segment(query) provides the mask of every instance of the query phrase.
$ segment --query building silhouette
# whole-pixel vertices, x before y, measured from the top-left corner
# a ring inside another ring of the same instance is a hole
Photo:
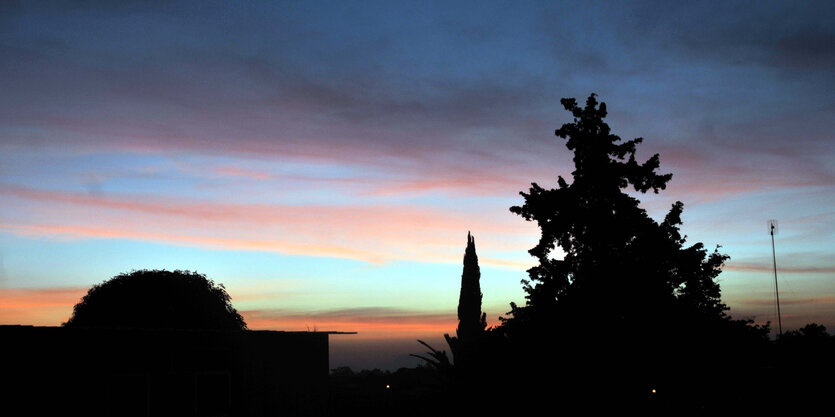
[[[327,414],[329,365],[328,337],[338,332],[292,332],[256,330],[236,331],[44,327],[9,325],[0,327],[3,386],[2,408],[22,410],[24,415],[52,415],[56,414],[126,416],[210,416],[323,415]]]

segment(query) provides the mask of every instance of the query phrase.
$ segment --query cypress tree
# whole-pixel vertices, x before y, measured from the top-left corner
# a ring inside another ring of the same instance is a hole
[[[483,332],[486,326],[486,314],[482,313],[481,309],[482,305],[482,294],[480,288],[480,270],[474,242],[474,237],[468,232],[466,248],[463,263],[463,270],[461,280],[461,285],[458,308],[458,315],[459,323],[456,332],[459,340],[463,343],[469,343],[479,337]]]
[[[472,379],[473,373],[480,362],[477,358],[480,354],[478,345],[484,341],[486,323],[486,314],[481,312],[482,296],[480,288],[480,270],[473,236],[468,231],[467,242],[463,263],[458,309],[459,324],[456,330],[456,336],[443,335],[451,350],[453,361],[450,361],[445,351],[438,351],[422,340],[417,341],[429,349],[426,355],[411,355],[425,361],[446,376],[451,377],[458,383]]]

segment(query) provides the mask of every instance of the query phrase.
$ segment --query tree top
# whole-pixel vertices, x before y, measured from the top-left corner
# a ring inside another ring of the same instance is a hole
[[[119,274],[100,284],[94,285],[74,308],[72,316],[64,325],[68,327],[119,327],[157,329],[198,329],[241,330],[246,329],[246,322],[231,305],[231,298],[222,284],[216,285],[204,275],[192,271],[136,270],[129,273]]]

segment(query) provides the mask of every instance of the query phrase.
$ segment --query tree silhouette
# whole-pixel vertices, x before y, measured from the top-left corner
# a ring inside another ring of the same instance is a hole
[[[826,332],[826,326],[815,323],[808,323],[803,327],[796,330],[788,331],[778,338],[783,340],[792,339],[819,340],[826,340],[832,337]]]
[[[636,146],[642,142],[641,138],[625,141],[613,134],[604,120],[608,109],[591,94],[582,108],[574,99],[561,99],[562,106],[573,115],[573,120],[555,131],[575,157],[571,183],[558,176],[558,188],[546,189],[533,182],[528,192],[521,192],[525,204],[511,207],[510,211],[538,224],[542,236],[529,253],[539,260],[522,283],[527,298],[524,307],[511,303],[511,310],[494,333],[502,337],[492,339],[502,351],[505,378],[519,378],[517,370],[523,369],[528,380],[547,380],[548,384],[528,388],[542,391],[529,395],[546,402],[556,394],[564,407],[600,404],[601,394],[609,399],[612,407],[635,405],[661,391],[669,399],[679,394],[673,403],[699,408],[719,397],[705,391],[714,385],[706,376],[753,363],[748,361],[732,364],[718,352],[767,342],[768,327],[750,326],[750,322],[731,320],[720,297],[720,288],[716,280],[727,257],[716,249],[708,252],[702,243],[688,244],[679,229],[683,204],[676,201],[661,222],[654,221],[627,190],[637,194],[663,191],[673,175],[657,173],[661,162],[657,153],[641,164],[636,159]],[[521,389],[508,396],[527,395]]]
[[[115,327],[159,329],[200,329],[241,330],[246,329],[246,322],[231,305],[231,299],[222,284],[216,285],[203,274],[188,271],[139,270],[128,273],[120,274],[100,284],[94,285],[74,308],[72,316],[62,325],[69,327]]]
[[[480,271],[475,246],[474,237],[468,232],[466,249],[464,257],[458,308],[458,316],[459,322],[456,332],[456,337],[452,338],[445,334],[445,336],[453,354],[453,360],[459,373],[465,373],[470,374],[474,367],[477,366],[479,343],[484,335],[486,324],[486,313],[481,312],[482,294],[480,288]]]
[[[454,337],[444,333],[445,339],[450,348],[453,358],[451,362],[445,351],[438,351],[422,340],[417,341],[429,349],[426,355],[410,355],[422,359],[430,366],[437,369],[443,376],[460,379],[471,375],[478,363],[480,342],[485,334],[486,322],[486,313],[481,312],[482,300],[482,294],[480,288],[480,271],[475,246],[474,238],[468,231],[467,242],[464,257],[458,308],[459,323]]]
[[[538,224],[542,233],[539,243],[528,252],[539,260],[539,264],[528,270],[529,280],[524,281],[527,302],[524,307],[512,305],[512,320],[559,320],[570,316],[572,324],[578,321],[605,322],[612,328],[637,330],[649,323],[657,323],[658,315],[678,311],[722,317],[727,307],[721,302],[719,285],[715,281],[727,256],[715,251],[708,253],[700,242],[687,247],[679,229],[683,204],[677,201],[661,223],[655,222],[639,205],[639,201],[623,191],[631,185],[639,193],[663,190],[673,174],[657,174],[660,163],[657,153],[642,164],[635,160],[636,145],[642,142],[641,138],[622,142],[603,120],[607,113],[605,102],[599,104],[592,93],[583,109],[572,99],[562,99],[561,103],[575,118],[555,131],[556,135],[567,140],[566,147],[574,153],[573,183],[569,184],[562,177],[558,177],[558,189],[545,189],[533,183],[528,193],[519,193],[525,198],[525,205],[510,207],[512,212]],[[563,253],[562,260],[555,254],[558,247]]]
[[[480,271],[475,246],[474,238],[468,231],[467,242],[467,246],[465,251],[458,308],[458,316],[459,322],[456,333],[459,340],[470,340],[475,339],[484,332],[486,325],[486,314],[481,312],[482,300],[482,294],[480,288]]]
[[[791,366],[798,366],[810,369],[835,369],[835,359],[832,355],[833,348],[835,348],[835,336],[829,335],[825,326],[815,323],[808,323],[804,327],[794,330],[788,331],[776,338],[776,347],[781,361],[780,365],[784,367]]]

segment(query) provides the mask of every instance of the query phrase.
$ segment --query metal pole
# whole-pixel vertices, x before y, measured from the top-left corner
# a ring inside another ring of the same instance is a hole
[[[774,242],[774,224],[771,224],[771,229],[770,231],[772,243],[773,263],[775,283],[775,289],[777,306],[778,320],[778,324],[779,334],[782,335],[782,328],[780,307],[779,298],[779,293],[777,277],[776,260],[776,254]]]

